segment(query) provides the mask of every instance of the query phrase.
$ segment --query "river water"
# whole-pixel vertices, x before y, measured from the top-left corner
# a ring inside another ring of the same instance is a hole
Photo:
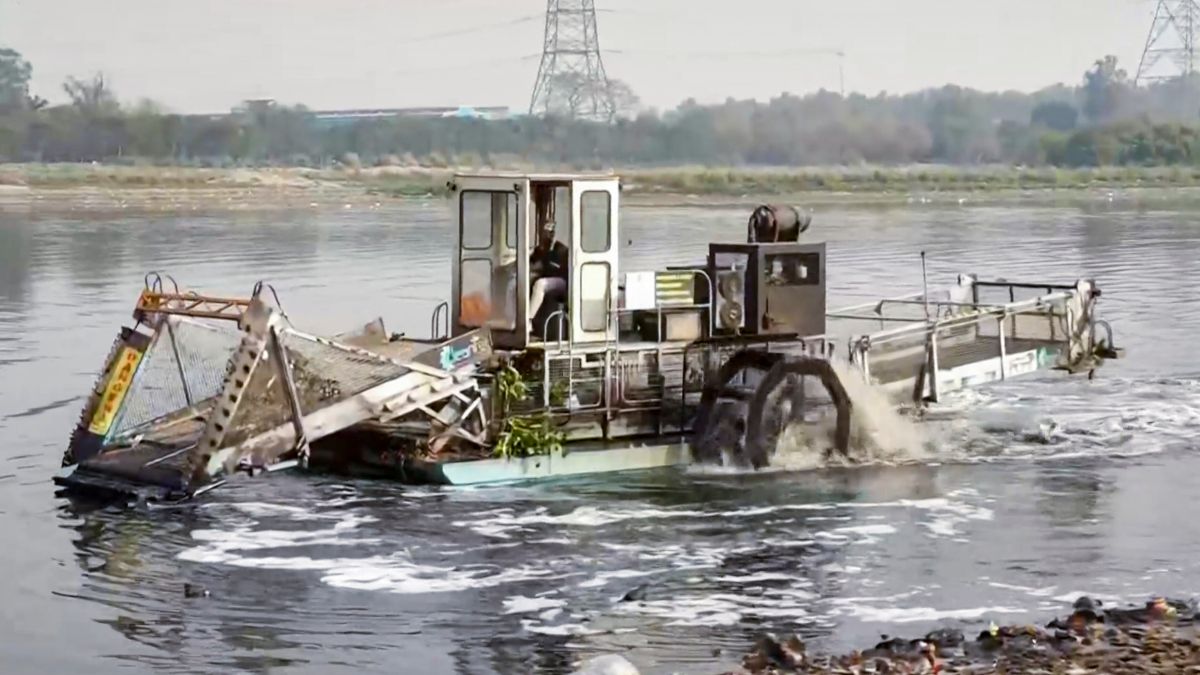
[[[1093,382],[1052,373],[975,390],[947,403],[934,428],[941,455],[914,466],[752,474],[663,471],[527,487],[421,489],[296,474],[243,482],[186,507],[152,510],[75,504],[56,495],[51,479],[86,392],[148,269],[167,270],[188,287],[244,296],[259,278],[274,284],[294,321],[313,332],[344,330],[382,315],[391,330],[427,334],[431,309],[448,293],[450,235],[440,204],[415,202],[284,209],[143,211],[130,207],[65,208],[49,200],[0,204],[0,582],[0,660],[6,672],[266,672],[564,673],[590,655],[619,652],[647,673],[714,673],[732,667],[761,631],[798,632],[815,648],[843,648],[946,624],[977,631],[989,621],[1044,620],[1080,592],[1136,602],[1157,591],[1187,596],[1200,591],[1200,456],[1200,367],[1193,361],[1200,314],[1194,283],[1200,276],[1200,210],[1167,202],[1146,205],[1100,196],[1069,205],[820,207],[810,236],[828,238],[832,301],[847,302],[920,289],[919,251],[928,250],[931,283],[950,284],[958,272],[1067,282],[1094,275],[1104,292],[1101,305],[1129,359],[1104,365]],[[623,217],[624,270],[702,260],[707,240],[741,238],[750,204],[731,209],[629,207]],[[185,582],[208,589],[209,597],[185,597]],[[618,601],[636,588],[639,601]]]

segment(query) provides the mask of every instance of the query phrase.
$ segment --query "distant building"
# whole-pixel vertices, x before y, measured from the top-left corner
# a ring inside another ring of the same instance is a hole
[[[451,118],[488,120],[507,119],[515,115],[507,106],[430,106],[428,107],[344,109],[326,110],[312,110],[308,112],[318,125],[327,127],[353,123],[361,120],[414,117],[419,118]],[[246,115],[269,111],[279,105],[275,99],[253,99],[244,101],[224,114],[212,114],[186,115],[190,117],[217,120],[242,117]]]
[[[365,119],[410,117],[431,118],[452,118],[492,120],[509,118],[511,112],[507,106],[460,106],[456,107],[429,107],[323,110],[312,111],[313,116],[321,123],[327,125],[335,125],[341,123],[350,123]]]

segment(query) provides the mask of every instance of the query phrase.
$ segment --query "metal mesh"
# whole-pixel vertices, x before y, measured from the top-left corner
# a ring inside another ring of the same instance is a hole
[[[230,355],[237,349],[241,337],[233,324],[212,325],[184,317],[170,317],[167,324],[156,334],[113,428],[115,436],[123,435],[167,414],[189,406],[184,380],[193,403],[218,395],[222,387]]]
[[[307,335],[285,330],[282,336],[283,345],[288,352],[298,378],[308,375],[317,377],[336,387],[343,396],[353,395],[403,375],[407,372],[406,368],[374,355],[340,347],[328,342]]]
[[[407,369],[376,356],[341,347],[307,335],[286,330],[281,333],[281,340],[291,366],[291,372],[302,413],[306,415],[407,373]],[[269,356],[258,364],[241,395],[242,401],[230,422],[222,446],[234,446],[291,421],[292,416],[276,360]]]

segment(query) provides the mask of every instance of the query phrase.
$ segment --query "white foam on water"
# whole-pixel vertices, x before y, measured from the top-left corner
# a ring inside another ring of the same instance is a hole
[[[362,524],[376,521],[372,517],[347,513],[331,514],[306,513],[287,507],[249,503],[241,510],[274,515],[285,514],[297,520],[338,518],[332,527],[306,531],[256,530],[249,526],[241,526],[228,530],[207,529],[193,531],[192,536],[197,544],[176,554],[178,559],[191,562],[257,569],[324,572],[321,581],[332,586],[360,590],[374,590],[405,594],[455,592],[496,586],[515,582],[567,577],[542,566],[531,564],[501,569],[488,565],[444,567],[417,563],[405,550],[388,555],[317,558],[307,555],[261,555],[263,551],[298,547],[327,546],[349,547],[381,544],[380,539],[355,536],[355,530]]]
[[[454,526],[468,528],[482,535],[502,538],[535,525],[544,525],[589,528],[594,528],[631,520],[646,520],[709,517],[709,513],[693,510],[670,510],[646,506],[639,508],[603,508],[595,506],[581,506],[567,513],[554,515],[544,507],[538,507],[528,514],[516,515],[509,509],[499,509],[490,519],[481,515],[468,521],[453,521]]]
[[[506,598],[503,602],[504,614],[546,613],[547,610],[560,609],[566,605],[566,600],[540,597],[529,597],[517,595]]]
[[[974,491],[964,489],[951,492],[945,497],[909,501],[907,506],[929,512],[929,519],[921,524],[931,536],[955,539],[959,538],[962,533],[959,528],[971,521],[990,521],[994,519],[994,513],[991,509],[951,498],[974,494]]]
[[[534,565],[527,565],[497,570],[493,567],[470,568],[437,566],[416,564],[403,554],[394,556],[344,560],[329,568],[322,581],[334,587],[406,594],[439,593],[470,591],[518,582],[559,578],[565,576]]]
[[[809,607],[814,597],[812,593],[795,589],[769,589],[758,595],[747,596],[724,593],[714,593],[701,596],[679,595],[670,598],[621,603],[613,610],[620,614],[646,616],[664,621],[666,626],[699,627],[726,626],[736,625],[747,619],[790,619],[796,621],[809,619],[812,615]]]
[[[1076,458],[1133,458],[1162,453],[1189,445],[1195,429],[1200,427],[1200,388],[1195,380],[1183,378],[1104,378],[1102,374],[1094,383],[1081,378],[1056,378],[1025,380],[1020,387],[996,386],[973,392],[973,408],[954,421],[954,444],[961,447],[957,459],[964,461],[989,462],[999,458],[1038,461],[1051,461]],[[1105,401],[1097,406],[1097,397]]]
[[[363,524],[377,521],[370,516],[342,513],[336,516],[338,520],[329,528],[314,530],[256,530],[250,525],[242,525],[230,530],[202,529],[193,531],[190,536],[201,544],[182,551],[177,555],[180,559],[195,562],[223,562],[234,556],[235,551],[252,551],[316,545],[335,546],[352,546],[378,543],[379,539],[346,536]],[[262,508],[262,504],[248,504],[251,510],[259,512],[287,513],[297,520],[315,520],[319,515],[294,512],[287,508],[277,511]]]
[[[236,502],[211,505],[216,508],[232,508],[254,518],[283,517],[297,521],[330,520],[340,521],[345,519],[347,514],[343,512],[325,512],[321,510],[323,503],[316,503],[309,507],[300,507],[275,503],[259,502]],[[369,516],[361,515],[356,517],[359,523],[374,522],[378,519]]]
[[[197,547],[183,551],[178,557],[183,560],[245,568],[296,571],[323,571],[321,581],[335,587],[409,594],[458,592],[524,581],[543,580],[566,576],[532,565],[498,570],[492,567],[443,567],[415,563],[405,552],[386,556],[315,558],[308,556],[242,556],[236,551],[257,548],[252,546],[233,548],[227,545],[214,547]]]
[[[645,551],[651,550],[651,546],[644,544],[623,544],[611,542],[596,542],[601,547],[615,552],[626,553],[639,553]]]
[[[991,615],[1016,614],[1026,611],[1025,609],[999,606],[941,610],[928,607],[874,607],[858,605],[848,605],[844,613],[866,622],[893,623],[929,622],[959,619],[978,619]]]
[[[726,575],[714,577],[714,581],[726,583],[731,583],[748,584],[766,581],[794,581],[795,575],[770,572],[761,572],[743,575]]]
[[[566,624],[552,625],[548,626],[539,624],[530,619],[523,619],[521,623],[524,630],[530,633],[552,636],[585,636],[598,634],[600,631],[588,628],[581,624]]]
[[[1048,598],[1057,590],[1057,586],[1051,586],[1040,588],[1036,588],[1000,582],[989,582],[988,585],[995,588],[1022,592],[1030,596],[1035,597]]]
[[[870,536],[871,535],[880,535],[893,534],[897,532],[896,528],[890,525],[866,525],[864,526],[855,526],[838,528],[833,531],[836,533],[859,534]]]
[[[764,596],[776,598],[785,598],[795,602],[809,602],[815,600],[819,597],[816,593],[809,591],[803,589],[814,585],[810,581],[793,579],[792,586],[785,588],[769,588],[764,591]]]
[[[879,525],[866,525],[835,528],[830,534],[834,536],[858,535],[856,542],[862,544],[872,544],[880,542],[879,536],[894,534],[898,531],[892,525],[881,524]]]

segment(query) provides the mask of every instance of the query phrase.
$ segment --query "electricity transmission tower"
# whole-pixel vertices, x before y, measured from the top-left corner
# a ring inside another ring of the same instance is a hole
[[[611,121],[616,113],[614,99],[601,57],[597,29],[596,12],[594,0],[547,0],[543,49],[537,77],[531,99],[530,114],[560,113],[575,117],[603,121]]]
[[[1195,0],[1158,0],[1153,22],[1150,29],[1135,79],[1135,86],[1143,82],[1188,77],[1196,73],[1196,39],[1200,26],[1200,7]],[[1159,67],[1164,58],[1168,63]]]

